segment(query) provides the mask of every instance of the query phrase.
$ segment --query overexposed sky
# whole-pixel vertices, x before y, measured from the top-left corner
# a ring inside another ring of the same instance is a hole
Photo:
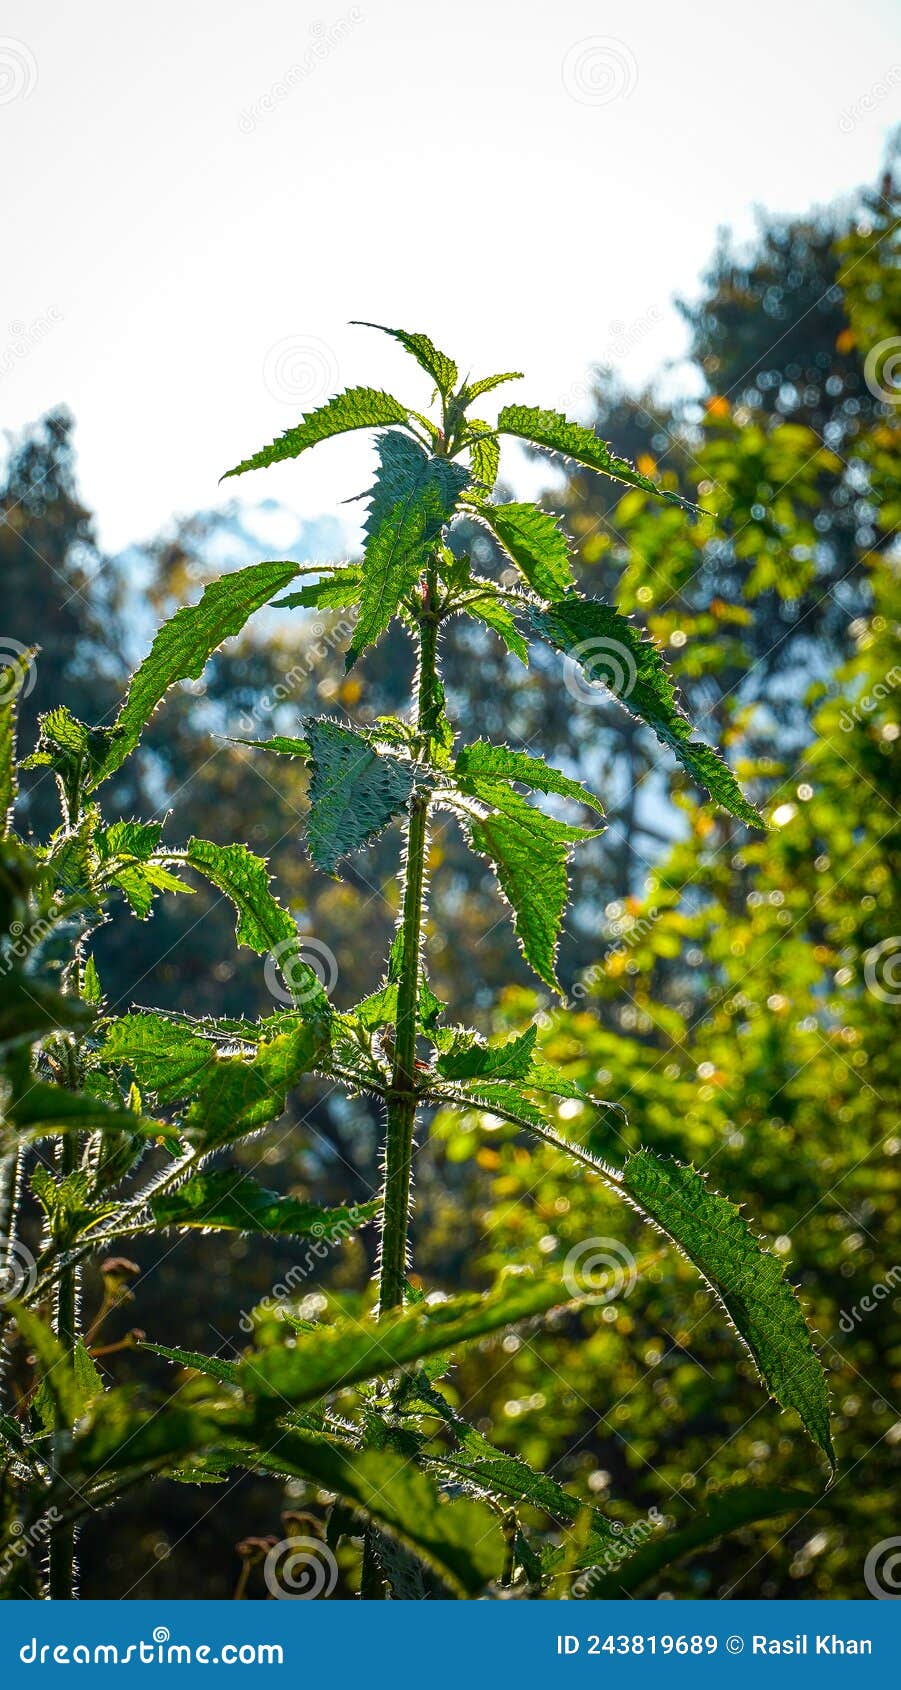
[[[5,231],[0,319],[0,418],[15,429],[62,400],[75,410],[82,485],[110,548],[148,537],[173,516],[235,497],[276,498],[311,519],[367,485],[368,447],[359,437],[217,489],[219,474],[342,385],[384,385],[423,406],[427,382],[394,343],[346,324],[356,316],[425,331],[473,373],[523,368],[522,400],[579,410],[589,364],[604,359],[638,379],[680,353],[685,339],[670,298],[694,290],[722,223],[747,232],[754,204],[799,211],[875,178],[888,129],[901,118],[901,52],[891,0],[726,3],[617,5],[576,0],[459,0],[440,8],[411,0],[158,1],[152,8],[123,7],[120,0],[7,0],[0,29],[0,123]]]

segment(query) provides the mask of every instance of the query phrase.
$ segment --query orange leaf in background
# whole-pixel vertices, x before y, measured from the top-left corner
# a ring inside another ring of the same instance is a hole
[[[724,396],[714,395],[706,402],[706,409],[709,416],[727,418],[730,414],[730,407],[727,399]]]
[[[856,337],[853,328],[848,327],[840,331],[836,339],[836,350],[841,353],[847,353],[856,345]]]
[[[640,454],[637,459],[637,467],[641,473],[647,476],[652,476],[657,468],[656,460],[648,454]]]

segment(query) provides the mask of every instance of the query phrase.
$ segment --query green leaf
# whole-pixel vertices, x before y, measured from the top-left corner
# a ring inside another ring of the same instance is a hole
[[[452,519],[457,499],[468,479],[468,470],[445,459],[430,457],[416,444],[390,434],[379,439],[380,466],[372,495],[363,565],[364,580],[359,616],[345,666],[349,669],[365,647],[379,639],[407,593],[417,581],[446,524]]]
[[[217,1055],[195,1087],[192,1102],[183,1122],[185,1134],[209,1149],[226,1144],[281,1116],[285,1109],[288,1091],[321,1060],[327,1045],[327,1023],[303,1021],[291,1029],[260,1040],[252,1057]]]
[[[492,493],[496,483],[500,462],[500,446],[496,433],[489,429],[489,425],[472,421],[471,427],[482,432],[472,434],[467,442],[473,478],[480,485],[480,491],[485,495]]]
[[[511,1273],[489,1294],[466,1293],[437,1304],[417,1304],[362,1320],[342,1320],[309,1334],[299,1334],[291,1345],[280,1345],[248,1355],[242,1364],[242,1385],[247,1395],[267,1400],[277,1412],[285,1406],[315,1401],[333,1390],[378,1376],[546,1311],[569,1296],[558,1281]]]
[[[336,609],[347,608],[359,602],[362,588],[363,572],[359,565],[349,565],[333,570],[321,579],[274,601],[273,609],[301,607],[324,609]]]
[[[519,405],[509,405],[501,410],[497,423],[497,432],[520,438],[547,450],[557,452],[600,473],[651,493],[672,504],[695,509],[677,494],[663,490],[628,461],[616,455],[609,444],[600,439],[591,429],[568,420],[562,413]]]
[[[398,340],[432,378],[442,397],[447,398],[457,380],[458,372],[456,363],[437,349],[429,337],[421,333],[412,333],[361,320],[353,320],[356,326],[369,326]]]
[[[494,1497],[503,1496],[516,1503],[526,1503],[562,1522],[571,1523],[585,1514],[585,1505],[556,1482],[549,1474],[538,1472],[519,1456],[500,1450],[453,1409],[436,1387],[428,1385],[421,1392],[423,1404],[438,1413],[457,1440],[458,1450],[450,1453],[424,1452],[424,1460],[455,1477],[484,1488]],[[597,1540],[618,1543],[618,1536],[612,1524],[597,1510],[590,1510],[592,1529]],[[414,1385],[411,1394],[415,1397],[418,1388]]]
[[[307,835],[310,856],[315,865],[333,874],[340,859],[364,846],[407,806],[417,775],[415,764],[376,750],[361,736],[326,717],[304,723],[311,750],[312,774]]]
[[[438,1094],[439,1100],[449,1101],[461,1109],[471,1108],[495,1114],[502,1118],[516,1117],[515,1124],[532,1129],[546,1137],[549,1130],[545,1115],[523,1094],[523,1085],[530,1082],[514,1084],[501,1080],[475,1078],[461,1082],[463,1091],[449,1099]]]
[[[101,1223],[118,1206],[113,1202],[91,1201],[92,1176],[82,1169],[75,1170],[62,1177],[54,1177],[45,1167],[37,1167],[31,1175],[31,1187],[45,1213],[51,1238],[57,1246],[68,1248],[76,1239]]]
[[[4,838],[11,828],[13,809],[18,790],[16,771],[16,736],[17,700],[32,675],[38,648],[34,647],[4,657],[0,670],[0,838]]]
[[[16,1101],[6,1106],[4,1113],[6,1121],[17,1129],[23,1138],[33,1139],[62,1132],[129,1131],[156,1134],[162,1130],[160,1123],[138,1115],[123,1104],[121,1108],[112,1107],[89,1092],[78,1092],[44,1081],[33,1081]]]
[[[357,429],[407,423],[409,412],[388,393],[358,386],[330,398],[326,404],[303,418],[302,422],[226,473],[222,480],[287,459],[293,459],[309,448],[330,437]]]
[[[6,1305],[24,1342],[33,1353],[41,1383],[39,1390],[45,1393],[42,1420],[46,1427],[52,1425],[54,1409],[64,1425],[71,1428],[83,1411],[83,1396],[76,1379],[72,1359],[60,1343],[49,1324],[30,1308],[15,1299],[8,1299]]]
[[[137,745],[142,732],[168,689],[177,681],[188,678],[199,678],[210,656],[224,640],[240,632],[249,618],[297,575],[297,565],[288,561],[256,564],[230,574],[207,586],[197,606],[183,607],[158,631],[149,654],[131,679],[127,694],[114,725],[112,742],[101,765],[90,784],[94,787],[114,773]]]
[[[340,1242],[352,1231],[372,1219],[381,1209],[378,1200],[357,1206],[325,1208],[267,1190],[239,1169],[206,1171],[192,1177],[177,1189],[149,1199],[153,1219],[162,1227],[193,1228],[215,1231],[261,1232],[269,1234],[320,1238],[327,1246]]]
[[[523,1033],[500,1045],[488,1045],[476,1042],[469,1037],[457,1041],[437,1059],[437,1072],[445,1079],[459,1081],[487,1078],[494,1079],[523,1079],[528,1073],[537,1036],[537,1028],[532,1026]]]
[[[495,595],[486,593],[466,606],[467,613],[479,620],[501,638],[508,650],[520,660],[524,665],[528,666],[528,645],[519,630],[509,610]]]
[[[782,1407],[796,1410],[813,1441],[825,1452],[834,1470],[835,1458],[831,1441],[826,1380],[796,1295],[777,1260],[752,1233],[736,1205],[709,1189],[704,1178],[693,1168],[643,1149],[630,1156],[622,1175],[622,1188],[699,1270],[722,1304],[748,1349],[769,1392]]]
[[[673,679],[659,648],[627,617],[601,601],[572,598],[530,613],[535,631],[582,668],[592,682],[601,681],[628,710],[649,725],[662,743],[672,750],[686,771],[703,786],[717,803],[748,825],[761,828],[765,825],[758,812],[744,796],[732,770],[712,747],[691,738],[692,726],[678,700]]]
[[[305,762],[309,761],[310,747],[306,740],[277,735],[265,740],[249,740],[235,739],[232,743],[258,749],[266,750],[280,754],[298,758]]]
[[[103,1043],[96,1055],[96,1061],[100,1066],[125,1067],[133,1075],[141,1092],[155,1095],[160,1105],[166,1107],[191,1095],[205,1071],[216,1058],[216,1047],[210,1039],[202,1037],[188,1025],[152,1013],[136,1011],[123,1016],[110,1023]]]
[[[514,752],[507,747],[480,740],[461,749],[455,761],[455,773],[467,783],[467,788],[478,795],[483,779],[519,782],[541,791],[568,797],[595,810],[602,816],[604,812],[600,801],[583,786],[552,767],[524,752]]]
[[[464,1497],[449,1501],[440,1494],[432,1478],[402,1454],[389,1449],[351,1449],[332,1440],[303,1433],[278,1431],[263,1463],[269,1470],[285,1474],[297,1474],[334,1493],[375,1520],[379,1526],[420,1557],[461,1595],[474,1597],[501,1574],[504,1562],[504,1542],[498,1518],[485,1503]]]
[[[629,1551],[630,1535],[627,1529],[618,1539],[614,1566],[600,1566],[580,1580],[580,1597],[594,1599],[616,1599],[629,1596],[657,1574],[693,1552],[742,1527],[768,1519],[808,1513],[818,1499],[808,1494],[766,1487],[744,1485],[735,1487],[708,1500],[705,1510],[694,1516],[687,1526],[662,1532]]]
[[[184,1368],[195,1371],[228,1385],[239,1386],[239,1362],[155,1343],[143,1342],[140,1347],[156,1354]]]
[[[482,394],[493,390],[498,386],[509,381],[524,379],[524,372],[511,371],[500,373],[477,379],[474,383],[466,383],[460,394],[461,403],[466,406]]]
[[[291,915],[275,898],[270,890],[267,864],[242,844],[221,846],[195,838],[190,840],[187,849],[187,862],[229,898],[237,912],[236,938],[239,945],[246,945],[258,954],[270,953],[277,962],[283,977],[297,1004],[306,1006],[309,1013],[328,1015],[328,1000],[319,977],[304,960],[301,936]]]
[[[569,826],[534,809],[511,789],[485,781],[480,784],[480,796],[497,807],[482,819],[465,814],[464,823],[473,849],[491,859],[502,892],[513,910],[514,928],[524,957],[539,977],[554,990],[559,990],[555,972],[557,943],[568,894],[567,870],[573,844],[597,836],[597,831]]]
[[[565,595],[575,584],[572,571],[570,548],[566,535],[553,515],[530,503],[509,503],[500,505],[481,504],[477,514],[519,569],[529,586],[544,599],[555,600]]]

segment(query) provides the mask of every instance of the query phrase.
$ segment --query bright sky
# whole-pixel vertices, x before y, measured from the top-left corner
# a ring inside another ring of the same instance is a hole
[[[0,398],[5,426],[16,428],[62,400],[76,412],[82,485],[112,549],[149,536],[171,518],[235,495],[281,500],[309,519],[367,485],[367,445],[359,438],[216,489],[219,474],[340,386],[368,382],[425,404],[425,380],[394,343],[346,324],[356,316],[425,331],[474,373],[522,367],[521,399],[579,410],[588,365],[603,358],[638,378],[679,353],[684,343],[671,295],[693,291],[721,224],[749,230],[753,204],[798,211],[876,177],[888,128],[901,117],[901,57],[890,0],[809,3],[646,0],[642,7],[583,0],[458,0],[441,8],[412,0],[162,0],[137,10],[116,0],[7,0],[0,30],[0,94],[5,242],[0,319]]]

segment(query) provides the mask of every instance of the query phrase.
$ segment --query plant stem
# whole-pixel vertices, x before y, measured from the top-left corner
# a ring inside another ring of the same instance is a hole
[[[52,1600],[72,1600],[75,1592],[75,1529],[73,1523],[64,1523],[49,1539],[49,1595]],[[55,1317],[56,1336],[68,1356],[74,1351],[76,1340],[77,1267],[69,1263],[61,1270],[57,1290]],[[65,1133],[61,1142],[59,1170],[63,1177],[75,1170],[77,1163],[77,1142],[73,1134]],[[68,1428],[57,1409],[54,1457],[55,1462],[61,1434]]]
[[[416,1046],[429,801],[426,791],[417,791],[411,802],[405,841],[405,869],[401,926],[403,940],[399,976],[392,1083],[388,1096],[379,1287],[380,1313],[403,1304],[406,1280],[412,1153],[417,1108],[416,1079]],[[436,571],[430,567],[420,622],[420,656],[417,687],[417,725],[427,757],[436,722],[440,696],[437,681]]]

